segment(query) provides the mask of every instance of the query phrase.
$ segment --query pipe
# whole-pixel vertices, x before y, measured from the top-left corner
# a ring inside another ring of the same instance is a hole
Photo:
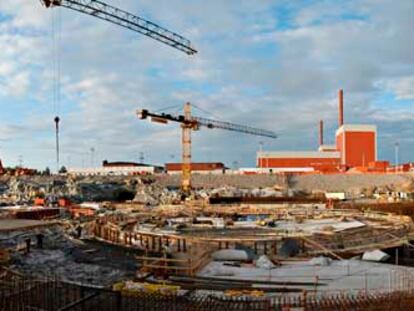
[[[319,125],[319,144],[321,147],[324,143],[323,130],[324,123],[323,125],[323,120],[320,120]]]
[[[340,89],[338,94],[339,100],[339,127],[341,127],[344,123],[344,118],[343,101],[343,91],[344,90]]]

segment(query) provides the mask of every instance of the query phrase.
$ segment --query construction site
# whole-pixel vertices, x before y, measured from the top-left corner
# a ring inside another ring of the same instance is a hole
[[[147,108],[136,109],[134,120],[152,131],[153,122],[159,125],[176,124],[181,132],[181,160],[160,164],[145,163],[142,154],[139,162],[126,161],[118,145],[118,162],[102,159],[102,166],[62,167],[61,120],[65,118],[57,113],[53,120],[53,136],[56,171],[40,171],[20,165],[12,167],[0,159],[0,311],[27,310],[262,310],[412,310],[414,304],[414,164],[378,160],[379,148],[377,124],[351,124],[344,121],[344,91],[339,88],[337,100],[338,122],[333,144],[326,144],[324,120],[318,120],[318,151],[264,151],[262,141],[254,159],[255,167],[229,167],[218,159],[208,162],[194,162],[192,134],[197,131],[218,130],[274,140],[280,136],[273,130],[194,115],[193,108],[207,112],[189,101],[180,106],[182,114]],[[43,9],[49,11],[66,10],[74,14],[110,23],[192,57],[199,53],[188,39],[153,22],[102,1],[40,0]],[[60,97],[60,64],[53,59],[55,107]],[[59,53],[57,34],[58,15],[53,15],[53,53]],[[0,4],[0,27],[3,18]],[[96,149],[91,148],[92,158]]]

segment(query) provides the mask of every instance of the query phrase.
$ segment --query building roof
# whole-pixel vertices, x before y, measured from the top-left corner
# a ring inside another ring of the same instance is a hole
[[[325,152],[319,151],[277,151],[275,152],[258,152],[257,155],[258,158],[319,158],[317,159],[324,158],[340,158],[340,153],[336,151],[323,151]]]
[[[194,170],[211,170],[224,169],[225,167],[224,163],[218,162],[192,162],[191,165],[191,169]],[[167,170],[181,170],[182,168],[182,163],[166,163],[165,166]]]
[[[325,144],[320,146],[319,145],[318,151],[322,151],[326,150],[333,151],[337,149],[336,145],[329,145]]]
[[[103,167],[162,167],[160,166],[150,164],[140,163],[135,162],[121,161],[108,162],[107,160],[104,160],[102,164]]]
[[[346,132],[375,132],[378,130],[377,129],[376,125],[360,124],[345,124],[343,125],[337,129],[336,134],[337,135],[345,131]]]

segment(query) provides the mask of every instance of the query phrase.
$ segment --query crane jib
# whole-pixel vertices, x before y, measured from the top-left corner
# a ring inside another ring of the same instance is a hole
[[[197,129],[202,126],[206,127],[210,129],[220,129],[237,132],[258,136],[273,138],[277,138],[277,135],[273,132],[268,130],[255,128],[243,125],[236,124],[228,122],[222,121],[213,120],[201,117],[192,116],[190,120],[188,120],[182,115],[175,116],[170,114],[162,113],[160,114],[152,113],[145,109],[144,109],[137,112],[140,119],[145,119],[150,116],[152,121],[160,123],[166,123],[169,121],[177,122],[183,124],[192,128]]]
[[[46,8],[57,6],[65,7],[112,23],[139,33],[170,46],[187,54],[191,55],[198,53],[191,45],[190,41],[182,36],[145,19],[100,1],[92,0],[41,0],[43,4]]]

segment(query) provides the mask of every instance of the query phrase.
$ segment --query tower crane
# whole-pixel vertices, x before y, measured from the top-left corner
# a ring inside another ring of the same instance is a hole
[[[112,23],[139,33],[177,49],[189,55],[192,55],[198,52],[191,46],[190,41],[182,36],[158,25],[155,23],[100,1],[92,0],[40,0],[46,8],[63,7],[71,9]]]
[[[46,8],[63,7],[101,19],[144,35],[190,55],[196,54],[197,50],[192,47],[190,40],[178,34],[160,26],[155,23],[100,1],[94,0],[39,0]],[[59,169],[59,123],[60,119],[57,115],[54,120],[55,121],[56,141],[56,147],[57,169]]]
[[[194,116],[191,113],[191,104],[187,102],[184,106],[184,115],[174,115],[163,113],[152,113],[146,109],[138,110],[137,113],[138,118],[142,120],[150,118],[152,122],[156,122],[166,124],[170,121],[180,123],[182,130],[182,176],[181,185],[182,191],[187,195],[191,189],[191,131],[196,131],[203,127],[211,129],[215,128],[220,129],[248,134],[272,138],[277,138],[277,135],[272,131],[241,125]]]

